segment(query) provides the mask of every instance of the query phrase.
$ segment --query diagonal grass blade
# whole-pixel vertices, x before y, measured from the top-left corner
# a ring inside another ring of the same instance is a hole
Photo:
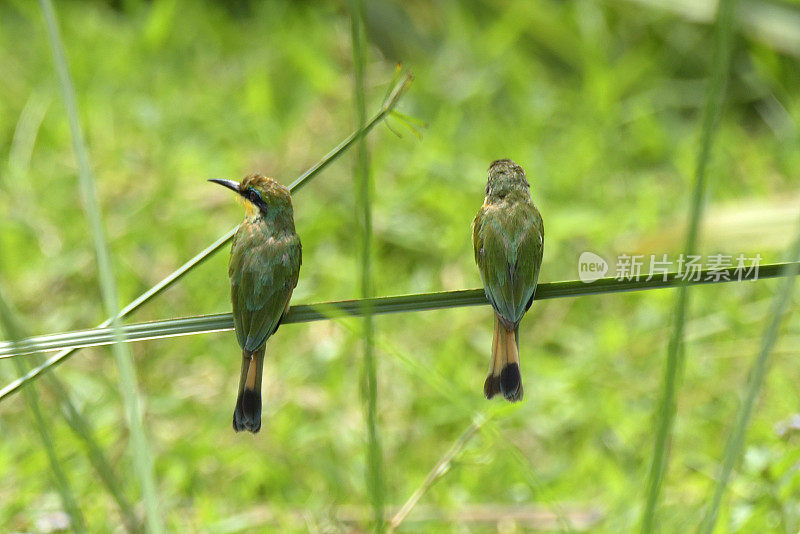
[[[473,422],[458,438],[434,466],[430,471],[421,485],[412,494],[409,498],[392,518],[389,527],[389,532],[392,532],[398,528],[420,500],[436,481],[447,473],[450,468],[452,462],[460,453],[478,431],[487,419],[486,415],[482,413],[477,413]]]
[[[800,257],[800,228],[789,253],[789,258],[796,261],[786,265],[786,277],[776,291],[769,320],[765,330],[760,351],[752,365],[749,373],[745,396],[736,417],[733,427],[726,443],[723,460],[710,505],[698,530],[702,534],[711,534],[715,525],[720,503],[735,464],[740,458],[744,444],[746,432],[754,409],[756,398],[762,386],[768,367],[769,355],[777,340],[780,323],[789,304],[792,291],[800,266],[797,262]]]
[[[79,437],[85,446],[87,456],[93,468],[116,503],[126,530],[132,533],[141,532],[141,525],[130,503],[125,495],[121,484],[103,450],[95,438],[94,430],[89,422],[78,409],[72,400],[66,387],[56,375],[48,374],[46,380],[50,389],[56,396],[61,407],[61,415],[70,427],[75,435]]]
[[[688,227],[684,250],[687,255],[694,254],[696,248],[708,164],[717,125],[721,115],[731,54],[734,19],[735,0],[720,0],[718,6],[714,53],[714,63],[703,116],[700,150],[698,156]],[[688,299],[688,285],[681,284],[676,297],[673,315],[673,330],[667,350],[661,397],[658,406],[656,433],[648,476],[646,498],[641,525],[641,532],[645,534],[652,532],[654,528],[657,504],[668,463],[667,446],[675,415],[677,384],[679,380],[680,360]]]
[[[83,515],[77,503],[71,486],[62,468],[61,463],[56,452],[56,447],[48,424],[44,419],[35,386],[31,384],[22,391],[26,403],[33,415],[34,425],[47,455],[50,466],[63,507],[70,518],[70,525],[75,532],[86,532],[86,527]],[[15,318],[12,311],[0,292],[0,325],[10,339],[16,339],[22,337],[22,330]],[[24,372],[26,364],[18,359],[14,361],[18,372]]]

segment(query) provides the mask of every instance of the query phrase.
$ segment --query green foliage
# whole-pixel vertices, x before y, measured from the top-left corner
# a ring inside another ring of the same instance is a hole
[[[469,224],[482,199],[486,168],[493,159],[510,157],[525,167],[548,231],[541,281],[575,279],[579,252],[590,250],[608,258],[624,253],[679,254],[698,142],[698,123],[712,57],[712,28],[677,15],[626,3],[474,1],[461,3],[367,2],[366,109],[376,109],[399,58],[415,73],[415,85],[399,109],[425,122],[422,139],[376,127],[369,141],[373,181],[373,286],[378,296],[473,287],[481,284],[471,256]],[[130,1],[119,12],[98,1],[58,4],[62,34],[93,162],[121,300],[128,303],[239,221],[241,209],[205,179],[261,171],[287,183],[355,127],[349,13],[338,3],[264,2],[235,17],[214,2]],[[380,401],[376,419],[384,448],[387,511],[393,511],[409,498],[482,410],[498,411],[464,446],[400,527],[413,531],[442,527],[441,523],[415,523],[428,508],[454,519],[499,503],[556,513],[554,529],[588,524],[596,532],[630,531],[638,522],[653,439],[653,421],[673,294],[667,290],[536,302],[521,326],[520,343],[527,401],[516,407],[487,405],[480,394],[491,345],[491,314],[485,306],[375,317]],[[361,341],[351,334],[358,318],[284,326],[269,344],[264,374],[264,430],[255,440],[229,431],[239,363],[233,334],[187,336],[132,345],[153,444],[158,491],[168,531],[331,530],[367,525],[363,418],[357,380]],[[34,334],[83,328],[104,320],[93,253],[77,194],[75,165],[41,15],[35,3],[14,0],[0,4],[0,233],[0,265],[9,296]],[[765,262],[778,260],[793,232],[800,180],[798,61],[764,41],[741,35],[736,40],[728,104],[711,158],[700,253],[761,253]],[[662,531],[683,531],[700,523],[752,355],[757,353],[775,281],[697,287],[686,329],[685,363],[659,516]],[[747,434],[742,464],[719,511],[724,530],[765,531],[798,525],[796,430],[774,431],[798,411],[798,322],[785,320]],[[304,264],[295,303],[351,299],[360,289],[352,166],[338,161],[294,197],[297,227],[304,243]],[[54,508],[46,456],[40,452],[20,395],[0,403],[0,526],[29,531]],[[119,458],[128,442],[115,367],[105,348],[86,349],[57,370],[111,458]],[[130,318],[134,321],[229,311],[225,254],[215,255]],[[56,418],[50,428],[90,531],[108,531],[120,524],[114,501],[97,481],[78,438]],[[126,470],[125,494],[137,495],[135,475]],[[474,530],[495,530],[495,524],[469,523]],[[523,529],[546,525],[518,518]],[[42,406],[55,403],[44,389]],[[14,365],[0,361],[8,376]]]

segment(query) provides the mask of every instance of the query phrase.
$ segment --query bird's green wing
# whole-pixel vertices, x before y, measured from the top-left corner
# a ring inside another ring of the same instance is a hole
[[[531,203],[527,205],[520,205],[517,209],[525,214],[520,216],[516,219],[522,222],[517,229],[516,236],[515,264],[512,269],[513,298],[516,308],[517,323],[529,308],[532,302],[538,280],[543,255],[544,237],[544,230],[542,218],[535,206]]]
[[[518,324],[531,302],[534,294],[543,253],[543,223],[538,211],[529,199],[525,198],[517,201],[482,207],[475,219],[473,230],[473,240],[476,262],[479,268],[487,297],[499,315],[510,325]]]
[[[258,228],[250,228],[242,225],[233,244],[229,270],[235,329],[240,346],[249,351],[257,350],[277,328],[285,311],[294,288],[297,284],[301,260],[301,247],[299,239],[296,234],[286,234],[279,238],[265,236]]]

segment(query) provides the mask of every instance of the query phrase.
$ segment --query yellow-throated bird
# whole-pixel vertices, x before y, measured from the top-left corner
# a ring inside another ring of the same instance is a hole
[[[246,216],[233,238],[229,268],[233,318],[238,342],[242,349],[242,364],[238,394],[233,419],[233,429],[238,432],[244,429],[256,434],[261,428],[261,382],[266,341],[277,329],[288,309],[292,293],[297,284],[302,257],[300,240],[295,231],[290,191],[271,178],[252,173],[239,183],[231,180],[214,179],[209,180],[231,189],[239,195],[245,206]]]
[[[529,185],[522,167],[508,159],[494,161],[489,168],[485,200],[473,222],[473,243],[476,262],[479,268],[486,295],[494,309],[495,314],[491,364],[484,386],[484,394],[488,400],[500,392],[505,399],[514,402],[523,398],[523,388],[519,364],[518,329],[522,317],[532,304],[543,254],[544,227],[542,219],[530,196]]]

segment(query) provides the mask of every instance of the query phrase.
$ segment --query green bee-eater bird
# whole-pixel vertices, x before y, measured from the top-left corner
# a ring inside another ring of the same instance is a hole
[[[541,216],[531,199],[528,182],[521,166],[508,159],[494,161],[489,168],[485,200],[473,222],[473,240],[475,259],[479,269],[487,298],[493,307],[495,315],[491,365],[484,386],[485,397],[489,399],[499,392],[509,401],[519,401],[524,396],[519,364],[518,329],[522,317],[532,304],[543,254],[544,227]]]
[[[233,239],[229,267],[233,319],[238,342],[242,350],[242,363],[238,394],[233,419],[233,429],[238,432],[244,429],[256,434],[261,428],[261,382],[266,341],[277,329],[288,309],[292,293],[297,284],[302,255],[300,239],[295,231],[290,191],[271,178],[252,173],[239,183],[231,180],[214,179],[210,180],[236,192],[244,203],[246,215]]]

